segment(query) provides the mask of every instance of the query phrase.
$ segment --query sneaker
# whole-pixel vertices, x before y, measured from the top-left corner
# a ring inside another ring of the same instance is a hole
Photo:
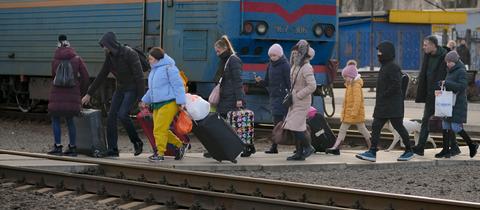
[[[76,147],[77,146],[71,146],[69,143],[68,148],[65,152],[63,152],[64,157],[65,156],[77,157],[75,156],[77,156]]]
[[[134,143],[133,142],[134,148],[134,156],[136,156],[140,155],[143,151],[143,143],[140,139],[138,142]]]
[[[454,145],[452,148],[451,146],[450,152],[450,156],[453,157],[457,155],[461,154],[461,152],[458,146],[455,147]]]
[[[148,157],[148,159],[149,162],[157,163],[158,162],[164,161],[164,156],[159,156],[158,154],[154,154]]]
[[[183,144],[181,147],[176,150],[175,154],[175,158],[173,159],[178,160],[184,159],[183,158],[188,149],[190,144]]]
[[[424,149],[420,148],[416,146],[415,145],[412,149],[413,153],[414,153],[420,156],[424,156]]]
[[[356,157],[362,160],[368,160],[366,161],[376,162],[376,153],[370,150],[369,150],[365,152],[360,154],[357,154]]]
[[[397,161],[407,161],[411,160],[414,156],[414,153],[411,151],[405,151],[398,159],[397,157]]]
[[[287,157],[287,159],[285,160],[290,161],[301,161],[305,160],[304,156],[298,153],[295,153],[294,155]]]
[[[47,154],[52,155],[56,155],[61,156],[62,154],[62,150],[63,146],[62,145],[58,145],[54,144],[52,150],[48,152],[47,153]]]

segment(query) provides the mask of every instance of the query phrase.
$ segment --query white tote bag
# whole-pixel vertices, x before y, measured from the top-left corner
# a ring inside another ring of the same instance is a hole
[[[451,91],[445,91],[444,86],[440,91],[436,91],[435,95],[435,112],[434,116],[439,117],[452,117],[453,107],[455,104],[456,99],[455,94]]]
[[[188,112],[192,119],[196,121],[204,119],[209,113],[210,111],[210,106],[209,102],[208,102],[199,96],[198,95],[188,94],[187,92],[186,97],[186,105],[185,107],[187,112]]]

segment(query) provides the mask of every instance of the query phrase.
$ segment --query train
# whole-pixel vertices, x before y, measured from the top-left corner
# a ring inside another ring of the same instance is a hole
[[[218,60],[213,48],[214,42],[223,35],[228,35],[238,55],[243,61],[243,80],[247,107],[256,113],[256,122],[271,122],[267,92],[255,85],[255,75],[264,77],[268,60],[267,51],[272,44],[279,43],[284,49],[285,55],[289,57],[291,47],[300,39],[306,39],[317,53],[312,61],[319,91],[330,82],[327,75],[328,70],[327,65],[333,54],[338,35],[338,2],[334,0],[194,0],[73,0],[34,0],[28,1],[0,0],[0,104],[4,107],[14,106],[25,112],[33,110],[35,106],[47,100],[51,81],[51,64],[58,34],[66,34],[72,46],[86,62],[90,76],[95,77],[100,70],[104,59],[103,51],[99,46],[98,41],[105,32],[112,31],[116,33],[120,42],[147,52],[150,47],[160,46],[175,60],[178,67],[184,71],[189,80],[189,90],[207,98],[214,85],[214,77]],[[93,105],[105,109],[115,87],[112,79],[94,96]],[[322,110],[323,94],[316,94],[312,103],[317,109]]]

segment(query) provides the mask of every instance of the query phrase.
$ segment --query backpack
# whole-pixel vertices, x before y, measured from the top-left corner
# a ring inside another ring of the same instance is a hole
[[[71,63],[70,60],[61,60],[61,61],[57,67],[56,72],[55,78],[53,80],[53,85],[57,87],[73,87],[76,85],[75,82],[75,77],[73,68]]]
[[[404,73],[402,73],[401,81],[401,85],[402,95],[405,100],[408,85],[409,81],[409,77],[408,74]]]
[[[139,58],[143,73],[144,72],[150,71],[151,67],[149,63],[146,55],[140,50],[136,48],[131,47],[127,45],[125,45],[126,47],[131,49],[135,52],[136,52]]]

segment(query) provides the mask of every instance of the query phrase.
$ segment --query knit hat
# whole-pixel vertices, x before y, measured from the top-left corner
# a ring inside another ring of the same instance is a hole
[[[448,62],[457,62],[459,60],[459,56],[457,52],[454,50],[449,52],[448,52],[445,57],[445,61]]]
[[[348,78],[352,78],[353,79],[357,77],[358,73],[357,68],[356,70],[356,66],[352,65],[347,65],[342,71],[342,75],[345,79],[347,76]]]
[[[270,47],[268,51],[268,55],[276,55],[280,57],[283,56],[283,48],[278,44],[276,43],[274,44]]]
[[[155,47],[153,48],[149,51],[149,55],[153,57],[157,60],[163,59],[164,58],[164,54],[165,54],[163,49],[159,47]]]
[[[62,34],[58,36],[58,40],[59,42],[66,41],[67,40],[67,36],[63,34]]]

